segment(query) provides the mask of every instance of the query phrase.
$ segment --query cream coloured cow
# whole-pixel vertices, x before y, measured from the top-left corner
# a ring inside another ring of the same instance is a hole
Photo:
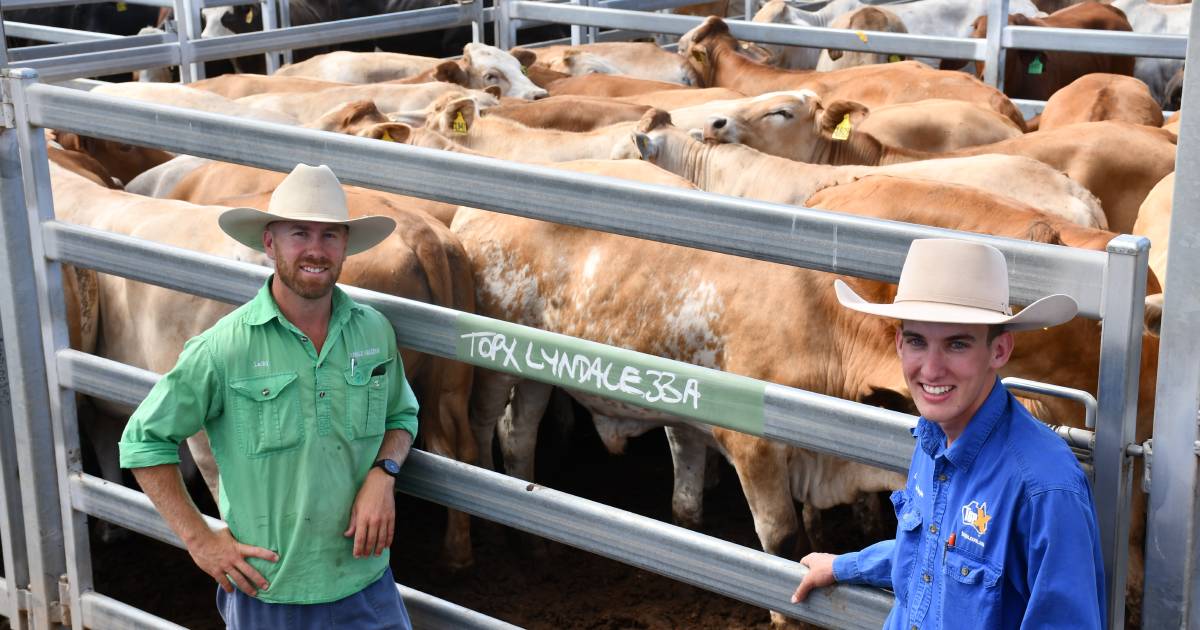
[[[367,84],[407,78],[435,69],[444,60],[393,53],[358,53],[335,51],[281,68],[275,75],[308,78],[358,84]],[[518,98],[533,99],[545,97],[548,93],[533,83],[525,73],[524,67],[532,63],[534,58],[533,53],[523,53],[521,59],[496,47],[480,43],[469,43],[464,48],[462,57],[458,63],[467,76],[467,86],[479,90],[494,87],[499,89],[502,95]]]
[[[896,164],[932,158],[975,156],[1001,154],[1035,159],[1066,174],[1100,199],[1107,227],[1125,234],[1132,226],[1139,206],[1151,188],[1168,173],[1175,169],[1175,137],[1161,129],[1113,121],[1094,122],[1027,134],[997,143],[944,153],[930,154],[882,144],[870,134],[861,130],[860,125],[871,113],[866,107],[850,101],[831,102],[827,107],[818,99],[808,95],[802,103],[790,102],[786,105],[792,117],[763,116],[775,103],[765,102],[732,116],[710,119],[705,138],[722,142],[741,142],[771,153],[815,163],[838,164]],[[845,132],[835,138],[839,128]]]
[[[1140,208],[1132,230],[1133,234],[1145,236],[1151,240],[1151,248],[1149,256],[1149,266],[1164,286],[1166,282],[1167,268],[1167,260],[1175,176],[1173,171],[1158,182],[1146,197]]]
[[[347,194],[351,215],[384,214],[396,220],[400,228],[382,244],[379,253],[347,258],[341,279],[343,283],[468,311],[474,310],[470,271],[458,264],[466,259],[461,246],[449,230],[428,216],[391,203],[387,199],[351,190]],[[264,255],[232,241],[220,232],[216,219],[222,207],[143,197],[123,191],[107,189],[54,164],[51,168],[56,214],[61,220],[265,266],[269,264]],[[185,341],[233,310],[233,306],[112,276],[100,275],[101,330],[97,353],[104,357],[163,373],[172,367]],[[472,375],[470,366],[401,349],[406,372],[421,403],[422,437],[429,449],[462,461],[474,462],[475,454],[466,410]],[[443,550],[446,563],[455,568],[471,564],[468,518],[457,513],[451,517]],[[190,444],[214,494],[217,486],[205,439]],[[266,207],[269,193],[229,200],[234,205]],[[108,405],[105,410],[125,416],[130,410]]]
[[[890,10],[882,7],[866,6],[836,17],[829,28],[853,30],[859,33],[859,37],[868,40],[870,32],[908,33],[907,29],[900,17]],[[905,57],[894,54],[823,49],[815,69],[825,72],[849,67],[903,61]]]
[[[698,86],[699,82],[692,68],[677,55],[648,42],[602,42],[589,44],[549,46],[536,49],[537,63],[553,70],[573,75],[602,70],[606,74],[620,74],[638,78],[674,83],[690,86]]]
[[[270,93],[247,96],[235,101],[255,107],[284,113],[306,123],[316,120],[332,109],[353,101],[372,100],[379,110],[386,113],[422,110],[438,100],[449,95],[471,99],[481,108],[499,105],[498,88],[490,88],[486,91],[470,89],[450,83],[436,82],[407,85],[384,84],[354,85],[331,88],[312,93]]]
[[[613,157],[641,157],[691,181],[706,191],[799,206],[823,188],[851,182],[867,175],[882,174],[967,185],[1020,201],[1047,213],[1090,227],[1103,226],[1104,217],[1095,196],[1061,173],[1035,160],[1018,156],[994,155],[936,159],[911,163],[877,166],[809,164],[767,154],[740,144],[702,144],[685,132],[668,124],[669,116],[648,117],[639,123],[639,129],[614,150]]]
[[[257,107],[251,104],[231,100],[217,94],[177,84],[163,83],[128,82],[99,85],[91,90],[93,94],[99,94],[203,111],[274,123],[295,125],[299,122],[295,117],[270,108]]]

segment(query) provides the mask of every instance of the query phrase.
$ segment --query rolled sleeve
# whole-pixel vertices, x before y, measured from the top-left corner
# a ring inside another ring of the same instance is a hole
[[[405,376],[402,359],[398,352],[395,361],[397,368],[390,371],[388,392],[397,392],[389,395],[385,425],[386,430],[402,429],[408,432],[415,439],[418,432],[418,421],[417,414],[420,406]],[[388,326],[391,333],[392,348],[396,347],[395,336],[389,322]]]
[[[180,443],[203,428],[205,420],[218,416],[223,405],[220,375],[203,338],[193,338],[185,346],[175,367],[158,381],[130,418],[119,442],[121,468],[136,468],[179,463],[178,448]]]
[[[882,588],[891,588],[891,567],[896,540],[886,540],[874,544],[860,551],[843,554],[835,558],[833,565],[834,578],[838,583],[864,584]]]

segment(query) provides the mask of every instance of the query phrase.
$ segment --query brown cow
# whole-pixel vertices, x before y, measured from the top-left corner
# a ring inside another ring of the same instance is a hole
[[[543,128],[577,132],[588,131],[619,122],[637,121],[651,106],[598,98],[571,96],[555,96],[540,100],[524,103],[509,104],[491,108],[484,112],[485,116],[505,118],[533,128]]]
[[[848,101],[833,102],[826,107],[818,100],[810,99],[799,106],[790,106],[791,119],[764,118],[777,104],[768,101],[725,118],[711,119],[705,137],[719,141],[737,141],[770,153],[813,163],[838,164],[892,164],[925,159],[998,153],[1033,158],[1065,173],[1100,198],[1109,230],[1125,233],[1131,229],[1139,206],[1150,188],[1175,168],[1175,137],[1162,129],[1113,121],[1082,123],[1069,127],[1031,133],[993,144],[944,153],[926,153],[885,145],[859,127],[870,112],[864,106]],[[841,126],[846,136],[834,137]]]
[[[568,95],[603,97],[623,97],[672,90],[688,90],[686,86],[674,83],[616,75],[598,74],[588,74],[576,76],[569,76],[549,84],[547,88],[551,96]]]
[[[1038,129],[1046,130],[1082,122],[1113,120],[1156,127],[1161,127],[1163,122],[1162,110],[1144,82],[1129,76],[1104,73],[1092,73],[1083,76],[1055,92],[1049,99],[1039,117]]]
[[[585,73],[573,70],[569,57],[573,55],[590,55],[603,61],[608,69],[614,73],[630,77],[667,82],[689,86],[698,86],[698,80],[693,70],[683,59],[651,42],[604,42],[592,44],[548,46],[537,49],[537,64],[558,71],[574,75]]]
[[[1013,98],[1047,100],[1059,89],[1086,74],[1103,73],[1133,76],[1135,58],[1130,56],[1034,50],[1009,50],[1006,57],[1004,84],[1004,93]],[[1063,9],[1043,18],[1012,14],[1008,21],[1009,25],[1120,31],[1131,32],[1132,28],[1124,13],[1120,9],[1096,2],[1083,2]],[[987,34],[987,15],[976,18],[971,37],[982,38]],[[984,62],[976,61],[976,74],[983,77]]]
[[[756,62],[742,55],[725,22],[719,18],[711,17],[681,38],[679,48],[703,79],[705,86],[726,87],[752,96],[768,92],[809,89],[828,100],[842,98],[859,100],[872,106],[936,98],[962,100],[991,108],[1008,117],[1024,131],[1025,125],[1024,117],[1004,94],[961,72],[934,70],[918,62],[912,61],[849,68],[832,72],[781,69]]]
[[[342,82],[328,81],[297,76],[246,74],[227,74],[190,83],[190,87],[212,92],[233,100],[252,95],[273,92],[313,92],[329,88],[350,85]]]

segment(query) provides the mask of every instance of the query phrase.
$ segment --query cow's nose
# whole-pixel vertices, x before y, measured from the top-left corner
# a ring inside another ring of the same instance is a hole
[[[711,127],[717,130],[721,129],[725,127],[727,123],[727,119],[724,117],[714,117],[711,121]]]

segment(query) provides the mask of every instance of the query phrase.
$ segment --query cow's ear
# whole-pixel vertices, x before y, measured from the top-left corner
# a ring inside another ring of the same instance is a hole
[[[523,68],[527,68],[533,65],[537,60],[537,53],[531,50],[523,48],[512,48],[509,52],[516,58]]]
[[[1144,329],[1146,333],[1159,338],[1161,331],[1161,326],[1163,302],[1164,297],[1162,293],[1156,293],[1145,298],[1144,322]]]
[[[489,85],[482,90],[497,99],[501,98],[502,94],[502,91],[500,87],[496,85]]]
[[[466,135],[474,124],[477,106],[474,100],[470,98],[461,98],[450,103],[442,113],[442,127],[454,133],[460,135]]]
[[[56,131],[56,140],[64,149],[77,151],[81,151],[81,137],[75,133],[59,131]]]
[[[911,399],[898,391],[890,388],[869,386],[866,393],[859,396],[858,402],[865,404],[908,414],[915,415],[919,413]]]
[[[729,33],[728,25],[720,18],[716,16],[709,16],[702,24],[693,31],[691,40],[693,45],[697,44],[709,37],[716,36]]]
[[[741,42],[740,47],[740,52],[751,59],[757,62],[768,65],[776,65],[777,61],[773,52],[765,47],[753,42]]]
[[[869,109],[864,105],[855,101],[839,100],[831,103],[820,113],[819,128],[822,135],[837,140],[847,140],[853,129],[858,127],[869,114]]]
[[[672,124],[671,116],[667,111],[655,108],[648,109],[639,121],[636,127],[639,132],[646,133],[658,128]]]
[[[640,131],[635,131],[632,135],[633,140],[638,152],[640,159],[647,161],[653,162],[657,156],[658,150],[657,146],[653,138],[647,134]]]
[[[373,125],[362,131],[357,135],[374,139],[398,143],[406,143],[411,135],[412,129],[409,125],[401,123],[390,122]]]
[[[469,78],[467,74],[459,64],[455,61],[445,61],[437,65],[433,74],[434,81],[451,83],[463,86],[468,86]]]

